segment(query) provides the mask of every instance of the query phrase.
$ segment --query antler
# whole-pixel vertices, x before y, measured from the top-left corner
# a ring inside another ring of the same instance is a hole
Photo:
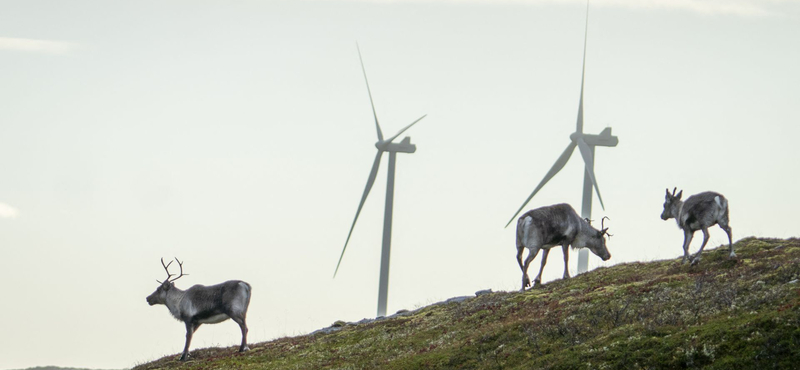
[[[168,278],[164,281],[169,281],[169,280],[173,275],[174,274],[170,274],[168,269],[172,262],[172,260],[169,264],[165,264],[162,256],[161,261],[161,263],[165,270],[168,275]],[[159,284],[163,284],[163,282],[158,280],[156,280]]]
[[[182,262],[177,259],[177,256],[175,259],[178,263],[179,264],[180,272],[179,276],[175,278],[171,278],[175,274],[171,274],[168,269],[171,264],[174,261],[170,261],[168,264],[164,264],[163,257],[161,259],[161,263],[165,270],[168,275],[168,278],[164,281],[167,282],[173,282],[178,279],[185,275],[189,275],[188,274],[184,274],[182,270]],[[157,280],[158,284],[163,284],[163,282]]]
[[[613,235],[607,232],[608,228],[605,228],[604,225],[604,221],[605,219],[609,219],[610,221],[610,218],[606,216],[604,216],[601,220],[601,233],[609,236],[609,237],[613,236]]]
[[[184,274],[182,270],[182,262],[177,259],[177,256],[174,260],[178,262],[180,270],[180,272],[179,276],[175,278],[170,280],[172,282],[176,280],[185,275],[189,275],[188,274]]]

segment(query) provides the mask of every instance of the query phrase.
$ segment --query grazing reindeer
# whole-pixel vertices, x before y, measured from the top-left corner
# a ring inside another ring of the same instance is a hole
[[[242,341],[238,352],[243,352],[249,349],[246,343],[246,336],[248,331],[245,320],[251,294],[251,286],[246,282],[234,280],[211,286],[195,285],[184,291],[175,287],[174,281],[183,276],[182,263],[176,259],[180,268],[180,275],[173,279],[168,269],[172,262],[165,265],[162,257],[161,263],[167,273],[168,277],[151,295],[146,298],[149,305],[162,304],[166,305],[172,315],[186,325],[186,337],[185,346],[180,361],[185,361],[188,357],[188,352],[193,333],[204,323],[212,324],[231,319],[240,326],[242,334]]]
[[[683,245],[684,255],[682,263],[689,259],[693,265],[700,261],[700,255],[707,243],[709,238],[708,228],[718,224],[726,233],[729,240],[730,258],[736,257],[732,243],[731,227],[729,225],[729,211],[727,199],[721,194],[714,192],[704,192],[689,197],[685,202],[681,201],[682,191],[675,195],[675,187],[671,195],[667,187],[664,208],[661,217],[664,221],[674,217],[678,225],[684,232],[684,241]],[[688,250],[696,230],[702,230],[704,238],[700,249],[692,259],[689,255]]]
[[[531,285],[527,272],[528,266],[542,248],[543,252],[541,267],[539,273],[534,280],[534,286],[541,283],[541,277],[550,249],[557,245],[561,245],[563,251],[565,268],[563,278],[569,278],[568,265],[568,246],[575,248],[587,248],[604,261],[608,260],[611,256],[606,247],[604,237],[609,229],[603,227],[601,222],[601,230],[594,229],[586,219],[580,218],[573,208],[567,204],[557,204],[528,211],[518,219],[516,240],[517,252],[517,260],[522,271],[522,290]],[[522,256],[525,248],[529,249],[529,253],[523,265]]]

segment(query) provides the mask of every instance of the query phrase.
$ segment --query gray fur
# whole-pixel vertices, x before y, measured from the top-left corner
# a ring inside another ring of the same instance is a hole
[[[568,265],[568,247],[576,248],[587,248],[593,253],[605,261],[611,257],[605,243],[605,237],[608,229],[598,230],[591,226],[588,221],[580,218],[571,206],[567,204],[557,204],[528,211],[518,219],[516,236],[517,260],[522,271],[522,290],[531,285],[527,272],[530,263],[536,256],[540,249],[543,250],[542,261],[539,273],[534,280],[534,286],[541,283],[541,275],[551,248],[557,245],[562,246],[565,268],[563,278],[569,278]],[[522,257],[525,248],[529,249],[529,253],[523,264]]]
[[[683,255],[682,264],[689,260],[694,265],[700,261],[700,255],[707,243],[709,238],[708,228],[717,225],[726,232],[729,242],[730,258],[736,257],[732,243],[732,232],[729,222],[729,209],[727,199],[721,194],[714,192],[704,192],[688,197],[685,202],[681,201],[682,191],[675,195],[676,187],[671,194],[667,188],[664,207],[661,217],[664,221],[672,218],[676,219],[678,227],[684,231]],[[701,247],[694,257],[690,257],[688,250],[696,230],[702,230],[704,238]]]
[[[246,315],[251,295],[251,286],[244,281],[234,280],[211,286],[195,285],[184,291],[175,287],[174,282],[168,278],[146,299],[150,305],[161,304],[166,305],[173,317],[185,323],[186,329],[186,337],[185,346],[180,360],[185,361],[188,357],[188,351],[193,333],[204,323],[217,323],[231,319],[239,325],[242,333],[242,341],[238,352],[249,350],[245,340],[248,330],[246,323]]]

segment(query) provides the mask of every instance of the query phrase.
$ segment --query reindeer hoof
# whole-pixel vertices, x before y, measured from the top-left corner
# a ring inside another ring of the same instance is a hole
[[[242,348],[240,348],[239,352],[243,352],[248,351],[251,349],[247,346],[246,346]]]
[[[734,252],[731,252],[729,256],[729,258],[733,259],[738,257],[737,256]]]
[[[691,266],[695,266],[698,262],[699,264],[700,258],[698,257],[694,257],[696,258],[693,258],[691,262]]]

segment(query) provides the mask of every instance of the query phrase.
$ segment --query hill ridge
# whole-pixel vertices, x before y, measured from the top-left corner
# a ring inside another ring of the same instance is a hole
[[[251,351],[238,355],[234,347],[200,349],[191,352],[192,358],[188,363],[179,363],[174,355],[137,366],[135,370],[168,369],[344,369],[378,368],[383,369],[443,368],[489,369],[663,368],[792,368],[800,359],[800,239],[749,238],[735,242],[738,258],[729,260],[725,248],[707,249],[698,265],[681,264],[679,259],[626,263],[597,269],[566,280],[556,280],[526,292],[495,292],[434,304],[381,319],[348,323],[338,321],[332,326],[307,335],[283,338],[251,345]]]

